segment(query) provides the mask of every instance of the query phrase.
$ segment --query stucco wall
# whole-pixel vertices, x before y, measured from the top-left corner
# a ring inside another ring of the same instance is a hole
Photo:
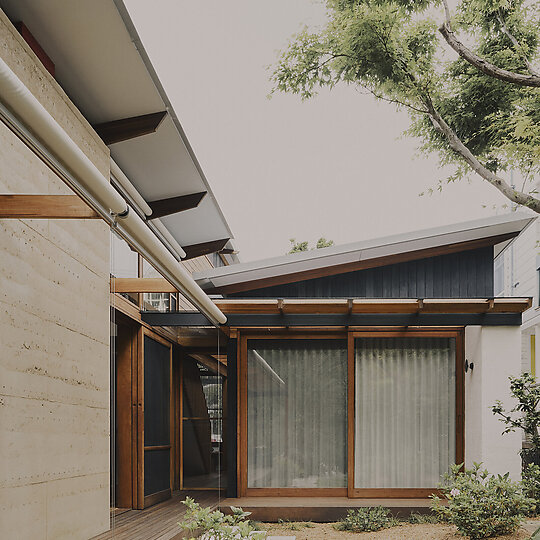
[[[518,432],[502,435],[504,426],[491,411],[491,406],[498,400],[502,401],[506,408],[511,408],[515,403],[510,394],[508,377],[519,375],[521,366],[521,334],[520,327],[485,327],[474,326],[466,328],[465,339],[465,356],[468,361],[474,363],[474,369],[465,374],[465,458],[467,466],[471,466],[473,462],[480,462],[492,473],[503,473],[510,472],[511,477],[516,480],[520,479],[521,463],[519,453],[522,434]]]
[[[109,228],[102,220],[0,220],[0,538],[27,539],[87,539],[109,527]],[[109,162],[108,151],[56,83],[42,67],[0,10],[0,55],[101,171],[108,177]],[[69,194],[70,190],[4,124],[0,122],[0,193]]]

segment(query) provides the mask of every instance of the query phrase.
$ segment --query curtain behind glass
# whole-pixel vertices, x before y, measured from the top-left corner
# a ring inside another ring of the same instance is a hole
[[[248,389],[247,393],[248,447],[248,488],[283,488],[287,487],[310,488],[345,487],[347,474],[347,345],[345,340],[252,340],[248,341]]]
[[[455,338],[360,338],[355,341],[356,387],[355,421],[356,425],[355,444],[355,488],[429,488],[436,487],[455,459]]]

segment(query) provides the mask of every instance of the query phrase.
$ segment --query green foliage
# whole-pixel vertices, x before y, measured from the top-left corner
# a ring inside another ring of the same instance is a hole
[[[336,524],[335,528],[342,531],[361,532],[372,532],[398,524],[398,522],[391,514],[390,509],[380,506],[376,507],[364,507],[353,509],[349,509],[346,517]]]
[[[291,238],[289,241],[291,245],[291,247],[287,254],[289,254],[308,251],[314,248],[309,248],[309,241],[297,242],[295,238]],[[317,240],[315,249],[320,249],[332,246],[335,244],[332,240],[327,240],[323,236]]]
[[[462,466],[454,465],[451,472],[444,477],[442,489],[448,504],[444,505],[438,496],[432,496],[433,501],[432,508],[441,520],[454,524],[462,535],[469,536],[471,540],[475,540],[512,533],[519,528],[524,516],[528,515],[533,511],[535,504],[534,500],[527,497],[523,492],[520,484],[511,481],[508,474],[502,475],[491,475],[485,470],[481,470],[481,464],[475,464],[471,470],[462,470]]]
[[[340,83],[351,84],[399,107],[407,107],[412,121],[407,134],[420,138],[423,152],[437,152],[443,165],[454,165],[454,171],[447,180],[453,181],[469,174],[472,169],[461,153],[457,152],[434,119],[433,110],[437,112],[475,157],[490,171],[519,170],[527,182],[540,172],[540,91],[538,87],[523,86],[493,78],[456,54],[441,37],[439,29],[446,19],[440,0],[327,0],[328,22],[322,29],[312,32],[307,28],[295,36],[278,60],[272,75],[273,91],[296,93],[303,99],[310,99],[321,88],[331,88]],[[460,0],[451,21],[453,33],[479,57],[515,74],[527,75],[538,61],[540,53],[540,10],[538,1],[512,0]]]
[[[316,526],[311,522],[293,522],[289,520],[280,519],[279,518],[278,523],[283,526],[283,528],[295,531],[299,531],[303,529],[304,528],[313,528]]]
[[[203,508],[191,498],[187,497],[182,503],[186,506],[187,510],[183,521],[178,523],[181,528],[188,531],[193,534],[195,531],[209,538],[217,540],[263,540],[266,533],[255,533],[256,530],[251,522],[245,519],[250,515],[250,512],[244,512],[241,508],[231,507],[232,515],[226,515],[218,511],[213,511],[209,508]]]
[[[439,515],[432,513],[423,514],[412,512],[409,517],[407,521],[413,524],[435,524],[441,522],[441,518]]]
[[[503,433],[513,432],[517,429],[523,431],[531,447],[521,451],[522,458],[526,463],[532,461],[537,461],[540,456],[540,436],[539,432],[540,424],[540,412],[539,408],[540,400],[540,385],[534,376],[528,373],[525,373],[518,377],[509,377],[511,394],[518,402],[508,413],[504,408],[501,402],[498,400],[492,408],[493,413],[499,416],[501,421],[505,423],[506,427],[503,431]]]
[[[327,240],[323,237],[322,237],[318,239],[316,245],[316,249],[320,249],[333,246],[334,244],[335,243],[331,240]]]
[[[291,238],[289,241],[291,244],[290,251],[289,249],[288,254],[290,254],[300,252],[308,251],[309,249],[308,245],[309,245],[308,241],[298,242],[297,243],[295,238]]]
[[[540,466],[530,463],[524,467],[522,474],[522,489],[525,496],[535,501],[535,507],[529,515],[537,516],[540,508]]]

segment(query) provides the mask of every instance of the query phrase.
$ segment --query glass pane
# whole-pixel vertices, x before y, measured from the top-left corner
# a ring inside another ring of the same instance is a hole
[[[170,349],[145,335],[144,342],[144,446],[151,446],[168,445],[170,442]]]
[[[132,250],[127,242],[111,231],[112,252],[111,263],[111,274],[116,277],[121,278],[138,278],[138,253]]]
[[[361,338],[356,340],[355,349],[356,376],[355,445],[355,488],[435,488],[455,458],[455,338]]]
[[[163,491],[170,488],[170,450],[166,449],[162,450],[149,450],[144,452],[144,494],[145,496]]]
[[[223,411],[222,406],[225,381],[221,375],[214,374],[209,368],[191,359],[186,359],[183,363],[183,489],[199,488],[214,489],[226,487],[225,459],[223,453]]]
[[[248,379],[247,402],[248,426],[248,488],[271,487],[317,488],[346,486],[347,426],[347,346],[344,340],[249,340],[248,345]]]

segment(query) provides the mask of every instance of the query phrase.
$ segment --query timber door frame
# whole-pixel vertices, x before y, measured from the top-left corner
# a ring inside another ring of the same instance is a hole
[[[118,478],[118,482],[113,503],[116,507],[127,508],[138,508],[138,492],[137,471],[138,459],[136,443],[137,439],[138,413],[139,398],[137,378],[139,349],[139,326],[134,321],[118,312],[114,316],[117,327],[115,358],[115,388],[110,390],[115,392],[115,408],[114,423],[111,427],[111,437],[115,437],[114,468],[115,472],[114,481]]]
[[[347,331],[317,330],[301,330],[265,329],[269,333],[263,334],[260,329],[235,329],[238,333],[239,346],[237,350],[237,395],[238,405],[237,428],[237,497],[256,496],[346,496],[350,498],[426,498],[431,494],[438,492],[437,488],[354,488],[355,441],[355,339],[361,337],[436,337],[455,338],[456,349],[455,360],[455,442],[455,463],[464,463],[465,437],[464,349],[464,327],[434,328],[427,327],[408,330],[391,329],[387,328],[351,329]],[[347,440],[343,442],[347,447],[347,488],[248,488],[247,425],[247,369],[248,341],[257,339],[275,340],[304,339],[341,339],[347,341]]]

